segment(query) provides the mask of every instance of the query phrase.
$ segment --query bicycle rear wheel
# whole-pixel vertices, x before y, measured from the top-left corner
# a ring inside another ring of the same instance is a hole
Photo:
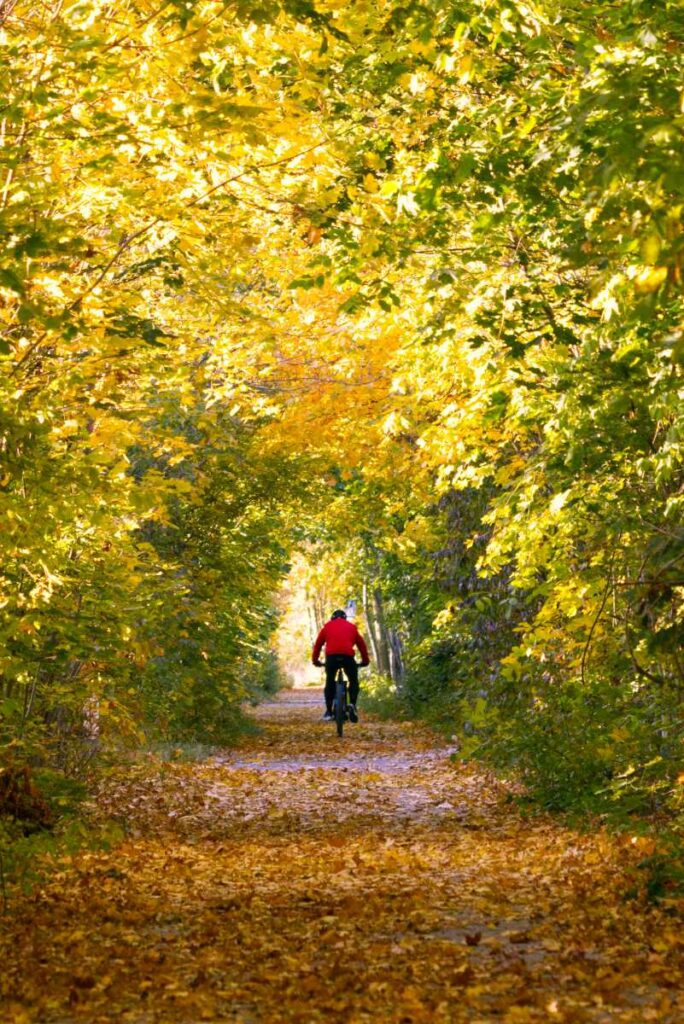
[[[344,721],[346,716],[346,683],[341,670],[339,670],[336,680],[335,717],[338,737],[342,737]]]

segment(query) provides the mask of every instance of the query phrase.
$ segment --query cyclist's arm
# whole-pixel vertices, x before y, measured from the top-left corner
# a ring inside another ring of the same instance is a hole
[[[361,666],[367,666],[370,662],[367,647],[363,638],[357,628],[355,642],[361,657]]]
[[[319,659],[321,651],[326,639],[326,630],[324,626],[319,633],[313,648],[312,657],[312,663],[318,667]]]

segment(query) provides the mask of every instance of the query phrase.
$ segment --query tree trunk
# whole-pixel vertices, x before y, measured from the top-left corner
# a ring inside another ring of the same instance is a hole
[[[384,612],[384,606],[381,592],[379,588],[375,587],[373,591],[373,609],[376,628],[377,644],[377,662],[379,672],[384,675],[391,676],[390,650],[388,634]]]
[[[377,670],[380,671],[378,649],[378,645],[372,608],[370,602],[367,582],[364,579],[362,590],[362,600],[365,617],[368,629],[368,637],[372,658]]]
[[[390,628],[389,635],[390,666],[392,679],[396,686],[400,693],[403,687],[404,676],[403,647],[401,639],[398,633],[394,628]]]
[[[321,630],[326,621],[325,617],[324,600],[319,590],[313,596],[313,607],[316,629],[316,635]]]
[[[307,604],[307,608],[311,643],[312,647],[318,634],[315,609],[311,598],[309,597]]]

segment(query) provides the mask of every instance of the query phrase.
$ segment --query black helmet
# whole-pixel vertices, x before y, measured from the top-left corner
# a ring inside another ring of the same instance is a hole
[[[333,612],[331,617],[333,620],[339,618],[347,619],[346,611],[338,609]]]

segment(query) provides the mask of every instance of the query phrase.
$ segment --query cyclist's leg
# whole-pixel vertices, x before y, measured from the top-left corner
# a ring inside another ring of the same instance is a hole
[[[332,708],[335,695],[335,678],[338,665],[334,656],[326,656],[325,663],[325,668],[326,678],[324,694],[326,707],[327,711],[332,714]]]
[[[358,673],[358,666],[353,656],[345,655],[344,668],[346,674],[349,681],[349,703],[356,705],[359,690]]]

